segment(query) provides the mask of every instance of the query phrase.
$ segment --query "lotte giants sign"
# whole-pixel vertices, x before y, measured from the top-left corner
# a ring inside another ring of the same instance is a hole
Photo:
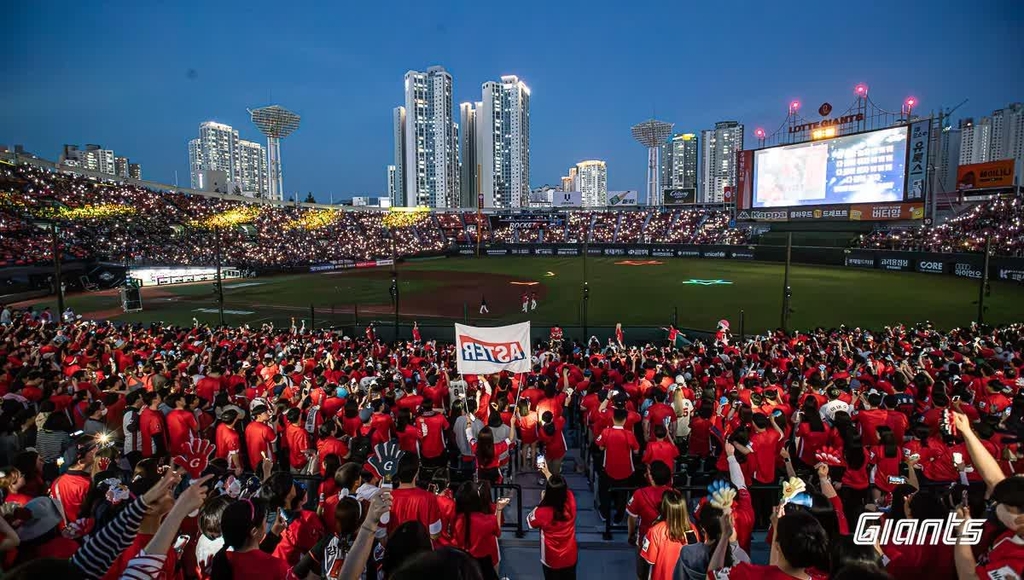
[[[488,374],[504,371],[522,373],[531,371],[530,330],[530,322],[525,322],[507,326],[486,328],[455,324],[457,364],[458,372],[463,375],[476,374]]]

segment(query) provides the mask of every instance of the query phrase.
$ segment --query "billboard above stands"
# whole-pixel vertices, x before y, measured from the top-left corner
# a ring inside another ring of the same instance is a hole
[[[859,204],[850,206],[850,221],[890,221],[917,220],[925,218],[924,203],[903,203],[901,204]]]
[[[905,200],[908,142],[908,127],[902,126],[863,133],[758,150],[754,152],[752,199],[750,209],[842,205],[868,203],[901,202]]]
[[[582,193],[577,191],[569,192],[557,191],[553,193],[552,204],[555,207],[581,207],[582,203]]]
[[[1005,159],[984,163],[964,165],[959,167],[957,171],[957,190],[969,192],[973,190],[1004,188],[1012,187],[1014,183],[1015,159]]]
[[[638,192],[635,190],[630,190],[626,191],[607,191],[607,206],[611,207],[634,206],[638,206]]]
[[[692,204],[696,203],[696,188],[676,188],[664,190],[664,205],[677,205]]]
[[[876,203],[872,204],[832,205],[809,207],[758,209],[741,209],[736,216],[737,221],[746,222],[806,222],[829,221],[898,221],[919,220],[924,218],[924,203]]]

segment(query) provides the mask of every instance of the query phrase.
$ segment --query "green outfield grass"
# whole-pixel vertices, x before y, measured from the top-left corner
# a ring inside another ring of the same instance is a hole
[[[719,260],[666,258],[661,265],[625,266],[620,258],[588,258],[586,266],[590,292],[588,320],[590,325],[665,326],[677,312],[680,327],[710,330],[721,317],[735,322],[743,309],[748,333],[779,326],[782,295],[783,265]],[[491,257],[442,259],[408,263],[399,268],[403,321],[419,320],[421,324],[462,318],[465,311],[471,322],[496,323],[529,319],[538,324],[579,325],[585,261],[581,258]],[[978,281],[949,276],[813,266],[792,266],[793,305],[791,328],[845,325],[871,327],[928,320],[943,328],[966,325],[977,318]],[[312,304],[317,326],[354,322],[357,308],[359,320],[392,321],[388,270],[367,270],[339,273],[291,275],[226,282],[225,303],[228,324],[272,322],[286,324],[292,315],[309,321]],[[190,324],[193,316],[204,322],[215,323],[218,317],[210,283],[158,288],[160,296],[146,296],[144,312],[117,316],[117,320]],[[985,321],[996,323],[1024,321],[1024,286],[993,281]],[[510,288],[508,280],[535,281],[545,285],[538,309],[526,316],[518,312],[518,286]],[[71,296],[67,301],[80,314],[105,312],[108,318],[118,306],[117,296]],[[477,315],[481,293],[487,296],[492,315],[483,319]],[[477,291],[472,284],[483,274],[490,274]]]

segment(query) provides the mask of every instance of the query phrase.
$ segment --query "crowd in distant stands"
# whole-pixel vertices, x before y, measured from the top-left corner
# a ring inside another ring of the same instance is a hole
[[[0,563],[9,579],[361,579],[496,579],[502,569],[500,538],[509,501],[491,487],[512,478],[543,476],[543,495],[524,523],[541,531],[537,566],[547,579],[576,579],[580,555],[576,537],[577,500],[563,473],[581,464],[571,440],[593,459],[601,517],[628,523],[628,543],[635,545],[637,579],[1020,579],[1024,561],[1024,325],[964,328],[941,332],[927,325],[766,333],[737,344],[723,322],[713,339],[689,341],[672,331],[666,344],[629,344],[629,329],[582,344],[553,327],[550,340],[537,341],[529,373],[461,376],[454,347],[414,333],[414,341],[387,344],[369,326],[355,338],[327,329],[96,324],[4,308],[0,314],[0,496]],[[909,541],[898,530],[915,520],[947,520],[954,513],[962,522],[932,532],[951,536],[954,542]],[[752,550],[753,530],[768,529],[769,555]],[[881,527],[864,530],[864,513]]]
[[[860,240],[858,245],[867,248],[954,253],[965,253],[984,252],[987,237],[991,239],[991,247],[994,254],[1009,256],[1024,256],[1024,203],[1020,197],[996,199],[971,205],[961,213],[934,227],[923,226],[913,229],[878,230]]]
[[[303,206],[248,202],[212,196],[157,191],[119,182],[99,181],[69,173],[54,172],[29,165],[0,165],[0,266],[43,264],[52,261],[52,242],[41,228],[36,210],[43,207],[79,212],[71,219],[58,219],[61,252],[65,259],[95,259],[151,265],[212,265],[220,248],[220,262],[240,267],[297,267],[343,259],[365,260],[439,253],[456,244],[491,243],[547,243],[744,244],[749,242],[749,230],[729,226],[731,213],[716,208],[645,208],[608,211],[583,210],[542,215],[535,224],[478,218],[476,212],[453,210],[425,213],[389,226],[386,211],[372,210],[333,211]],[[1024,251],[1024,204],[1017,198],[978,203],[939,226],[877,231],[855,242],[864,248],[950,252],[981,252],[987,236],[991,236],[995,254],[1020,256]],[[203,225],[231,212],[245,214],[227,227],[213,228]]]

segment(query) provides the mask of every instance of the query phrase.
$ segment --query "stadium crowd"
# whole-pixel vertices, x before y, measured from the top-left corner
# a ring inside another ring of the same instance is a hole
[[[991,237],[993,254],[1019,257],[1024,256],[1024,203],[1020,197],[1013,197],[972,204],[960,214],[935,227],[924,227],[909,229],[878,230],[858,241],[860,247],[881,249],[938,252],[948,253],[953,252],[968,253],[983,252],[987,238]]]
[[[497,578],[501,563],[500,537],[508,499],[493,493],[492,485],[538,470],[545,480],[542,498],[525,523],[541,531],[539,559],[546,578],[576,578],[576,499],[561,471],[571,468],[569,440],[578,440],[596,472],[600,514],[628,525],[628,541],[637,547],[637,578],[660,580],[691,578],[1019,578],[1024,567],[1024,358],[1024,325],[961,328],[942,333],[926,324],[869,330],[843,328],[788,334],[776,331],[735,344],[724,321],[715,337],[691,342],[672,330],[668,344],[628,345],[621,329],[604,347],[596,337],[584,346],[553,328],[551,340],[536,343],[531,373],[459,376],[454,346],[425,339],[386,345],[369,326],[354,339],[331,329],[111,325],[80,320],[60,323],[48,315],[4,308],[0,315],[0,343],[5,360],[0,378],[0,558],[8,579],[312,578]],[[981,519],[951,524],[952,544],[909,542],[894,531],[916,520],[948,520]],[[769,556],[752,551],[753,530],[768,528]],[[864,513],[875,515],[879,528],[864,528]]]

